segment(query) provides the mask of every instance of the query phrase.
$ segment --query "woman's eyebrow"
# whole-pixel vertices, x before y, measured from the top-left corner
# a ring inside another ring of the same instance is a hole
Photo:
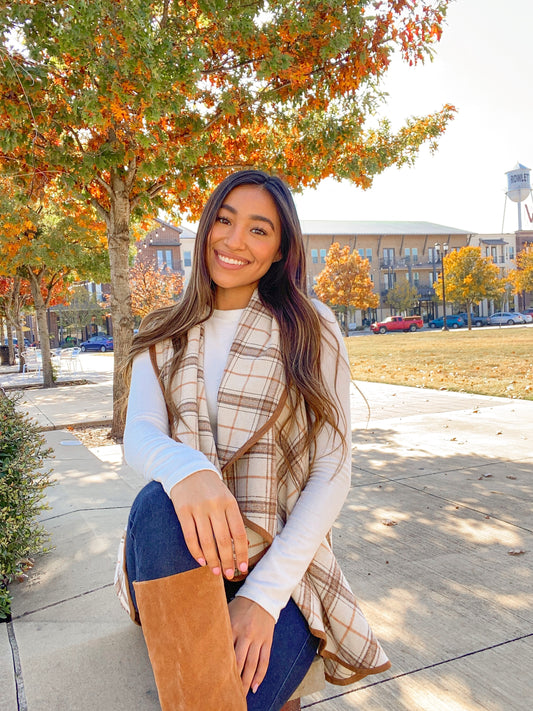
[[[250,220],[256,220],[268,223],[271,227],[273,231],[275,231],[275,227],[272,221],[268,218],[264,216],[260,215],[253,214],[248,216]],[[221,209],[225,209],[233,214],[237,214],[237,210],[230,205],[225,203],[221,205]]]

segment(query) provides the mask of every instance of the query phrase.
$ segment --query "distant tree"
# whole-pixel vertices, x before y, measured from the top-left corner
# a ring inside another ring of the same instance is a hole
[[[516,256],[516,269],[510,271],[507,278],[514,294],[519,294],[523,292],[533,292],[533,243],[528,243]]]
[[[65,329],[70,336],[72,329],[77,336],[83,335],[83,329],[95,322],[102,323],[105,315],[101,305],[97,301],[95,294],[90,293],[86,287],[78,284],[69,286],[68,290],[65,296],[65,304],[58,307],[55,310],[58,316],[60,326],[62,333]]]
[[[15,356],[12,334],[13,328],[15,331],[19,350],[19,354],[22,352],[24,340],[22,323],[21,321],[24,308],[28,306],[31,301],[31,297],[28,284],[23,281],[20,276],[16,275],[12,277],[0,276],[0,315],[6,321],[8,334],[9,358],[11,364],[15,363],[14,354]],[[19,371],[22,372],[23,366],[22,357],[19,360]]]
[[[46,312],[49,307],[64,300],[68,282],[94,276],[104,277],[108,275],[107,255],[102,237],[102,231],[82,206],[76,212],[76,206],[61,200],[53,191],[49,191],[38,204],[31,204],[20,200],[10,181],[2,180],[0,184],[6,191],[0,195],[1,222],[0,249],[4,257],[0,264],[0,274],[7,276],[18,276],[28,282],[35,311],[42,358],[43,386],[47,388],[54,386],[50,347],[49,330]]]
[[[386,303],[395,311],[401,314],[405,314],[416,306],[418,299],[418,291],[416,287],[410,284],[408,280],[401,279],[390,289],[388,291],[386,297]]]
[[[143,317],[157,308],[175,304],[183,290],[183,277],[179,274],[166,269],[158,269],[154,263],[145,261],[138,261],[130,270],[129,275],[132,298],[132,310],[134,315]]]
[[[0,122],[0,169],[17,176],[31,195],[52,177],[59,176],[65,189],[91,202],[106,225],[111,274],[115,359],[119,370],[130,348],[133,324],[128,277],[128,253],[132,217],[174,203],[180,212],[197,216],[208,192],[222,177],[239,168],[258,167],[283,175],[293,187],[317,184],[326,176],[349,179],[364,189],[388,166],[412,163],[423,143],[433,148],[455,111],[448,105],[432,115],[411,118],[394,133],[387,119],[376,120],[377,108],[385,102],[381,84],[395,52],[411,65],[430,57],[440,37],[449,0],[396,0],[392,3],[361,0],[243,2],[146,0],[58,0],[50,2],[0,0],[0,36],[2,56]],[[113,432],[119,435],[122,425],[120,403],[127,387],[115,376]]]
[[[350,249],[347,245],[341,249],[339,243],[335,242],[331,246],[326,256],[325,267],[318,276],[315,291],[319,299],[324,302],[337,307],[343,315],[345,334],[348,335],[348,320],[347,315],[348,307],[364,310],[377,307],[379,303],[379,297],[373,292],[374,286],[370,278],[370,264],[368,260],[361,257],[355,250],[350,253]]]
[[[505,292],[505,282],[500,276],[499,268],[492,262],[491,257],[482,257],[480,247],[464,247],[459,250],[450,252],[443,260],[445,279],[446,300],[454,303],[463,305],[468,315],[468,328],[472,329],[471,318],[472,304],[478,304],[484,299],[495,299]],[[437,297],[442,300],[443,293],[441,272],[437,282],[434,286]]]

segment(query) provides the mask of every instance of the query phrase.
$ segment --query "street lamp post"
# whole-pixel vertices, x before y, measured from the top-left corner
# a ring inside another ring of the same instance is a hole
[[[435,248],[440,256],[441,260],[442,285],[443,317],[443,331],[448,331],[446,316],[446,301],[445,278],[445,273],[444,258],[448,252],[448,244],[443,242],[442,247],[442,252],[440,243],[435,243]]]

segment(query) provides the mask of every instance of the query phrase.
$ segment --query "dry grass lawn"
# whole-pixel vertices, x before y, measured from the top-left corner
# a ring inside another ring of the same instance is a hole
[[[434,331],[357,336],[346,338],[352,376],[356,380],[459,391],[494,396],[500,396],[524,399],[533,399],[533,326],[511,327],[504,326],[500,328],[474,329],[470,331],[463,329],[452,330],[448,332]]]

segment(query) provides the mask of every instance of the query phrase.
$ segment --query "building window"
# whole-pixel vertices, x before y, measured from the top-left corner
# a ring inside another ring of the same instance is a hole
[[[510,260],[514,260],[515,258],[515,253],[514,248],[513,246],[509,246],[508,251],[509,249],[509,258]]]
[[[318,262],[318,250],[316,249],[312,249],[311,252],[312,259],[312,263],[317,264]]]
[[[392,265],[394,262],[394,248],[384,248],[383,251],[383,260],[385,264]]]
[[[372,264],[372,248],[366,248],[366,257],[370,264],[371,262]]]
[[[321,249],[320,252],[320,262],[323,264],[325,264],[327,251],[326,249]]]
[[[413,275],[413,287],[414,285],[417,289],[419,287],[420,283],[420,277],[419,272],[414,272]]]
[[[160,270],[164,269],[165,267],[171,270],[173,269],[172,250],[157,249],[157,265]]]
[[[192,255],[191,251],[184,251],[184,266],[187,267],[191,267],[192,265]]]
[[[365,250],[363,248],[359,248],[358,251],[359,256],[363,259],[365,258]]]
[[[428,255],[429,263],[438,263],[439,261],[439,253],[437,249],[433,248],[429,248],[428,251]]]

